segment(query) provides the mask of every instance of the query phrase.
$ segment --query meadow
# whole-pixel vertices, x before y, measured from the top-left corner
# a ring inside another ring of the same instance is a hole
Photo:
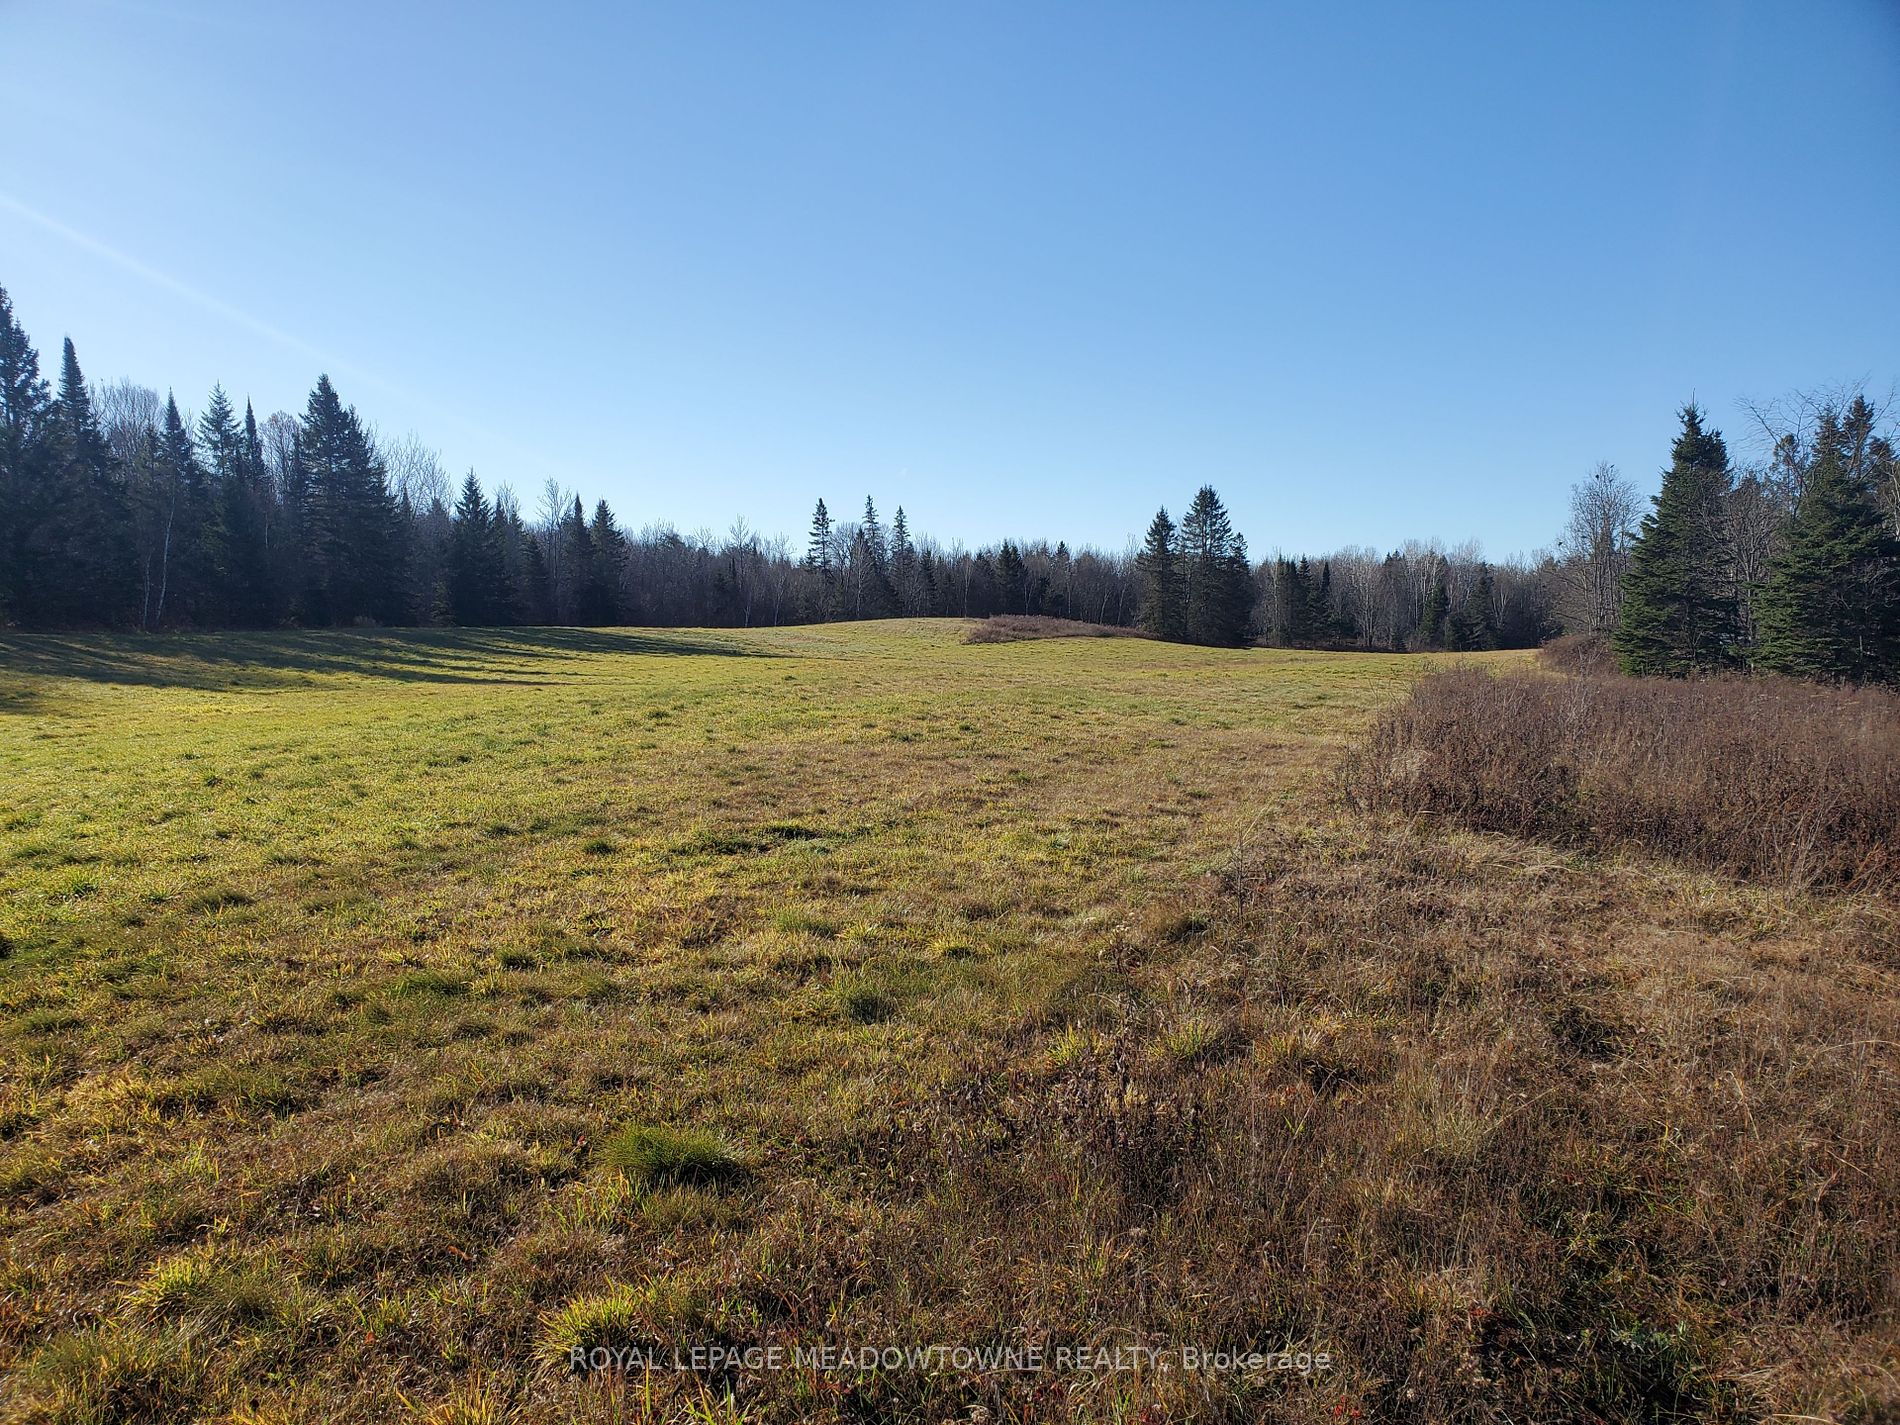
[[[1900,942],[1890,904],[1350,808],[1341,763],[1435,662],[1525,668],[1524,654],[1423,657],[1196,649],[1124,637],[973,642],[957,620],[755,631],[465,630],[154,637],[0,636],[0,1412],[28,1420],[1229,1420],[1872,1417],[1895,1404],[1896,1068]],[[814,1344],[1216,1348],[1264,1358],[1191,1370],[1158,1358],[1014,1374],[946,1361],[927,1369],[768,1364],[741,1351]],[[705,1369],[573,1371],[576,1350],[711,1347]]]

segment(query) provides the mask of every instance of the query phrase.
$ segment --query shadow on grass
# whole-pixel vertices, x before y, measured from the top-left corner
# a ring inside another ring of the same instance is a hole
[[[220,690],[265,689],[298,685],[316,675],[341,675],[451,684],[545,685],[575,676],[562,665],[576,659],[610,655],[762,657],[769,653],[698,632],[560,628],[336,630],[151,635],[49,633],[0,635],[0,680],[9,675],[132,685]],[[0,713],[31,711],[38,689],[0,684]]]

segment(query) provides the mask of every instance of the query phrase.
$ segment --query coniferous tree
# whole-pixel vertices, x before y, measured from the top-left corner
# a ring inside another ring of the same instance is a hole
[[[1309,641],[1312,603],[1305,562],[1280,557],[1275,560],[1272,583],[1271,636],[1276,644],[1286,647],[1300,647]]]
[[[405,571],[398,542],[397,509],[381,463],[354,409],[344,407],[327,376],[321,376],[309,399],[297,445],[306,491],[309,577],[305,594],[305,615],[310,621],[346,625],[361,621],[396,622],[403,616]]]
[[[245,423],[241,428],[222,385],[214,386],[199,422],[199,444],[211,478],[212,489],[198,541],[217,587],[210,604],[218,621],[244,626],[258,626],[270,622],[267,519],[263,506],[261,451],[257,448],[255,424],[247,403]]]
[[[821,497],[817,503],[810,526],[807,550],[804,563],[807,568],[828,576],[833,572],[833,523],[824,501]]]
[[[41,566],[37,586],[46,598],[38,617],[51,624],[108,625],[123,621],[129,611],[133,578],[129,505],[92,407],[91,396],[78,363],[72,340],[64,341],[61,376],[47,425],[48,488],[37,530],[29,533],[29,557]]]
[[[486,625],[496,622],[496,601],[499,565],[490,509],[474,470],[469,470],[453,513],[446,563],[446,611],[450,622],[465,626]]]
[[[158,502],[158,582],[150,616],[154,628],[169,622],[191,624],[216,615],[211,606],[215,577],[201,536],[210,501],[208,485],[192,436],[183,421],[174,398],[168,394],[156,450],[154,494]]]
[[[620,622],[621,576],[625,560],[624,543],[607,502],[603,500],[597,503],[589,535],[592,557],[589,573],[587,599],[591,615],[588,622],[599,627]]]
[[[1678,676],[1730,666],[1735,660],[1740,633],[1739,607],[1730,573],[1723,515],[1733,482],[1721,433],[1704,429],[1701,411],[1691,403],[1681,411],[1682,425],[1663,484],[1631,550],[1619,619],[1611,641],[1621,666],[1627,673]]]
[[[1316,644],[1329,644],[1336,638],[1332,600],[1332,578],[1330,561],[1322,561],[1317,578],[1313,578],[1309,567],[1307,616],[1308,640]]]
[[[994,566],[1002,612],[1012,614],[1027,613],[1025,581],[1026,568],[1020,552],[1010,540],[1004,540],[1000,548]]]
[[[837,608],[836,569],[834,555],[834,525],[824,500],[819,498],[809,527],[807,547],[802,566],[809,577],[803,599],[807,617],[829,618]]]
[[[1184,636],[1191,642],[1223,646],[1244,644],[1251,635],[1253,585],[1243,540],[1234,533],[1226,510],[1212,486],[1203,486],[1196,494],[1181,522],[1179,536],[1184,612]]]
[[[22,617],[41,601],[30,533],[44,516],[43,503],[46,428],[50,413],[48,385],[40,374],[38,355],[15,318],[11,302],[4,288],[0,288],[0,623],[11,617]]]
[[[1175,526],[1164,507],[1159,509],[1150,524],[1137,564],[1142,584],[1140,627],[1159,638],[1173,640],[1181,638],[1184,626],[1182,588]]]
[[[896,610],[900,615],[913,615],[926,610],[928,605],[920,607],[917,588],[918,564],[917,552],[911,540],[905,511],[900,504],[895,511],[890,532],[889,549],[890,581],[895,600]]]
[[[1814,457],[1798,509],[1788,525],[1757,604],[1761,631],[1755,660],[1762,667],[1796,676],[1833,681],[1893,681],[1900,676],[1900,544],[1890,531],[1859,454],[1867,437],[1831,410],[1822,412]]]
[[[879,520],[872,497],[866,495],[863,518],[858,532],[874,565],[881,569],[887,558],[885,535]]]
[[[523,552],[522,617],[524,622],[533,625],[545,625],[554,622],[552,590],[548,566],[541,539],[538,535],[530,533],[523,538]]]

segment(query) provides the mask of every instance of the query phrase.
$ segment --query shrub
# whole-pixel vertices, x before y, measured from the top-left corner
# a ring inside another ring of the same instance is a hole
[[[965,643],[980,644],[1059,638],[1148,637],[1142,630],[1045,616],[1000,615],[987,618],[968,630],[964,638]]]
[[[1738,875],[1795,885],[1892,885],[1900,874],[1893,847],[1900,828],[1900,697],[1873,690],[1848,691],[1768,679],[1678,681],[1599,676],[1566,678],[1460,670],[1427,677],[1346,762],[1344,780],[1350,800],[1364,807],[1444,817],[1472,827],[1594,849],[1636,847]]]
[[[676,1184],[712,1185],[730,1181],[743,1174],[743,1165],[729,1145],[717,1135],[699,1130],[679,1130],[647,1125],[625,1125],[600,1144],[599,1160],[637,1184],[648,1186]]]
[[[1543,645],[1538,654],[1539,660],[1544,666],[1554,671],[1573,674],[1608,674],[1616,671],[1616,662],[1607,636],[1602,634],[1565,634],[1551,640]]]

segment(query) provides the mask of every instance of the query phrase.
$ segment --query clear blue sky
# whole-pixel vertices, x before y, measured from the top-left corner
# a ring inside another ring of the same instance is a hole
[[[1603,458],[1652,489],[1682,400],[1694,392],[1737,437],[1738,398],[1866,377],[1881,391],[1900,378],[1900,6],[1889,0],[1740,4],[1001,3],[559,5],[0,1],[0,279],[43,352],[70,332],[91,377],[133,376],[197,407],[214,379],[266,412],[298,408],[320,369],[385,432],[419,431],[459,471],[533,495],[548,474],[611,501],[624,523],[724,527],[733,515],[799,535],[816,496],[851,514],[868,492],[946,539],[1042,534],[1115,546],[1205,480],[1221,489],[1256,552],[1476,536],[1495,557],[1549,542],[1572,481]]]

